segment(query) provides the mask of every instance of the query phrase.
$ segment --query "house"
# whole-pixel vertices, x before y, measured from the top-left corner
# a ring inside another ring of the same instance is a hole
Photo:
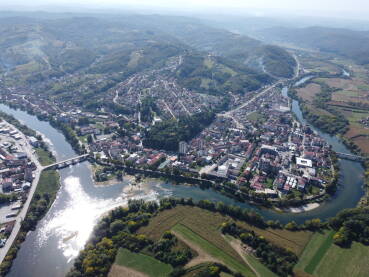
[[[34,137],[32,136],[28,138],[30,145],[34,147],[39,147],[39,141]]]

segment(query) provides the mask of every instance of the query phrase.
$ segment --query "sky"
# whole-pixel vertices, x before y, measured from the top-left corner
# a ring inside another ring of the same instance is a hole
[[[314,15],[322,15],[355,18],[369,18],[369,0],[10,0],[0,0],[0,8],[21,6],[37,8],[48,6],[73,6],[88,7],[89,9],[112,8],[124,8],[125,6],[136,7],[147,7],[161,9],[182,11],[223,12],[229,11],[235,13],[249,12],[261,15],[274,12],[284,13]]]

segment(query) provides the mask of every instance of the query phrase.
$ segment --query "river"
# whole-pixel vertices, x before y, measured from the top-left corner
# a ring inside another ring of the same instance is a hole
[[[53,205],[45,217],[39,222],[35,231],[29,233],[18,254],[9,275],[14,277],[25,276],[29,277],[48,276],[58,277],[64,276],[73,263],[73,260],[85,244],[99,218],[105,213],[117,206],[126,204],[130,196],[124,191],[129,182],[125,180],[115,185],[102,187],[95,186],[92,179],[90,167],[88,161],[60,171],[62,186]],[[240,203],[211,190],[202,190],[197,187],[167,184],[159,181],[149,181],[149,191],[137,193],[134,198],[153,200],[168,196],[183,197],[191,197],[195,200],[206,199],[237,205],[243,208],[255,209],[267,219],[278,220],[283,223],[293,220],[299,223],[312,218],[319,218],[323,220],[335,215],[342,209],[355,207],[358,201],[364,194],[362,187],[363,183],[363,167],[358,163],[344,160],[339,163],[342,169],[339,181],[340,187],[335,197],[324,203],[317,209],[307,212],[298,214],[286,213],[278,213],[271,210],[257,208],[246,203]],[[0,110],[12,115],[27,126],[43,134],[56,156],[57,160],[62,160],[76,155],[72,148],[61,133],[46,122],[38,120],[36,116],[30,115],[23,111],[11,109],[4,105],[0,104]],[[349,153],[348,149],[336,138],[315,130],[331,144],[334,150]],[[293,101],[292,105],[293,110],[300,121],[305,122],[297,102]],[[287,94],[286,87],[282,93]]]

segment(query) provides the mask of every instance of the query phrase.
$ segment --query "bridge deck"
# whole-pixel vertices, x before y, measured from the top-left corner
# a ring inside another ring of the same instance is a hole
[[[90,154],[86,154],[78,156],[65,160],[61,161],[45,166],[44,169],[50,168],[58,165],[67,163],[71,161],[74,161],[79,162],[83,159],[88,157],[89,155]]]

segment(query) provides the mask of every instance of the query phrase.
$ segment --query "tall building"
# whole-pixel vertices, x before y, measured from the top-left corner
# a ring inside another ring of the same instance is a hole
[[[185,141],[181,141],[180,143],[179,141],[179,153],[182,154],[186,154],[188,149],[188,145]]]

